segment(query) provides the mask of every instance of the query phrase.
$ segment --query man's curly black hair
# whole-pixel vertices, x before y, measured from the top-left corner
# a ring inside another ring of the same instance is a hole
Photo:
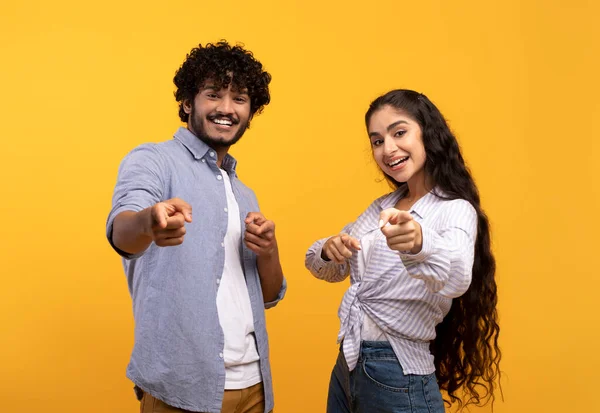
[[[193,48],[182,65],[177,71],[173,80],[177,88],[175,95],[176,99],[179,104],[179,118],[184,122],[188,121],[189,116],[183,109],[183,101],[187,99],[193,100],[206,80],[210,79],[217,88],[227,87],[231,82],[233,88],[237,90],[247,89],[250,100],[251,107],[250,111],[251,117],[262,112],[263,108],[270,102],[270,96],[268,86],[271,80],[271,75],[263,69],[263,65],[255,59],[252,53],[244,49],[242,45],[231,46],[223,40],[214,44],[210,43]]]

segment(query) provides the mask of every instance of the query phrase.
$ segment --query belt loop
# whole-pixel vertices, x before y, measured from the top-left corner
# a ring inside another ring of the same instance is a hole
[[[359,342],[359,350],[358,348],[359,354],[359,362],[360,362],[364,359],[363,354],[363,345],[364,341],[361,339]]]

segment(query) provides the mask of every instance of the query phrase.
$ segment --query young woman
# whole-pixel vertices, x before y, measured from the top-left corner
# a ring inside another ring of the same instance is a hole
[[[488,219],[481,208],[478,190],[465,164],[457,142],[438,109],[425,95],[409,90],[393,90],[372,102],[365,116],[365,120],[375,162],[396,190],[376,200],[352,223],[346,226],[340,234],[314,242],[306,254],[306,266],[316,278],[338,283],[350,275],[351,285],[344,296],[339,311],[341,326],[338,339],[342,344],[331,378],[327,406],[327,413],[445,412],[440,387],[449,395],[448,403],[456,402],[460,405],[483,404],[494,399],[494,384],[499,375],[500,350],[497,343],[499,331],[496,309],[495,261],[491,251]]]

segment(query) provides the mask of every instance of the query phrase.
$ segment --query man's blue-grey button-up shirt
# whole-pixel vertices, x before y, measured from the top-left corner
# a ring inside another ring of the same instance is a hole
[[[112,227],[115,216],[124,211],[139,211],[162,201],[176,197],[192,205],[193,221],[185,225],[187,230],[183,244],[172,247],[159,247],[152,243],[143,253],[129,255],[117,250],[123,257],[123,263],[133,304],[135,323],[135,343],[126,375],[142,389],[172,406],[193,411],[217,413],[221,411],[225,380],[225,370],[223,358],[224,337],[218,318],[216,299],[225,259],[223,243],[227,229],[227,202],[222,172],[216,163],[217,153],[185,128],[180,128],[172,140],[162,143],[141,145],[128,154],[121,164],[113,197],[112,208],[107,221],[107,236],[112,245]],[[272,307],[284,297],[287,286],[285,279],[278,297],[274,302],[264,303],[256,261],[256,255],[240,241],[241,256],[252,308],[256,340],[265,392],[265,413],[274,409],[272,383],[264,309]],[[236,160],[227,154],[222,163],[222,168],[228,172],[236,199],[239,205],[241,226],[245,228],[244,219],[248,213],[260,210],[253,191],[240,182],[235,173]]]

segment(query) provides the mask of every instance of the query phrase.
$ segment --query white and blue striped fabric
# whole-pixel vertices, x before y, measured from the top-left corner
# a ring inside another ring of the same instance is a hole
[[[393,207],[408,191],[405,184],[397,190],[374,201],[355,222],[344,227],[343,232],[359,239],[374,231],[378,232],[365,260],[364,272],[359,273],[358,256],[362,251],[357,252],[343,265],[321,259],[322,248],[328,237],[313,243],[306,254],[305,265],[315,277],[330,282],[341,282],[350,275],[351,286],[344,295],[338,314],[341,324],[337,342],[343,342],[343,351],[350,370],[355,369],[360,351],[362,324],[365,315],[371,318],[390,343],[406,374],[430,374],[435,371],[434,360],[429,350],[429,342],[435,338],[435,328],[449,311],[453,298],[461,296],[470,286],[474,254],[474,244],[477,233],[477,213],[470,203],[462,199],[445,200],[435,195],[435,190],[427,194],[416,202],[410,211],[416,221],[421,225],[423,236],[422,250],[417,254],[406,254],[391,250],[378,226],[381,211]]]

